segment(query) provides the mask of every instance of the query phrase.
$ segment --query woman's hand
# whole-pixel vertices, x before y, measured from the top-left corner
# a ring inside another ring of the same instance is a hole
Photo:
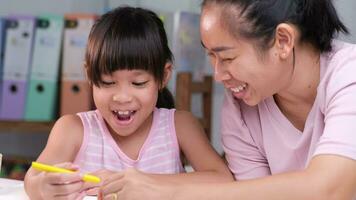
[[[113,173],[109,178],[105,180],[100,190],[99,199],[104,200],[144,200],[161,200],[171,199],[169,195],[169,186],[161,186],[164,184],[160,184],[148,175],[134,169],[128,169],[122,172]]]
[[[42,197],[42,199],[61,200],[61,199],[72,200],[82,199],[86,195],[82,192],[82,187],[84,183],[82,180],[82,176],[78,173],[73,173],[69,174],[65,173],[58,173],[42,172],[37,176],[40,180],[39,182],[41,190],[40,189],[40,194]],[[71,163],[63,163],[55,165],[55,166],[75,171],[78,170],[78,167]]]

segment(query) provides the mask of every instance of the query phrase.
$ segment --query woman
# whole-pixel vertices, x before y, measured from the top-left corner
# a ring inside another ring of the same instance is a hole
[[[216,80],[223,83],[226,89],[225,99],[222,110],[222,132],[223,145],[229,166],[237,181],[232,183],[170,185],[160,188],[154,180],[144,182],[151,184],[135,183],[136,191],[146,188],[142,194],[146,200],[160,192],[159,199],[221,199],[225,200],[234,199],[294,200],[356,199],[356,46],[333,40],[338,32],[347,33],[347,29],[339,19],[330,0],[204,0],[202,5],[201,28],[202,43],[209,55],[213,66]],[[126,199],[139,199],[135,198],[129,194]],[[124,190],[118,190],[119,194],[124,194]],[[105,185],[102,192],[108,192]]]

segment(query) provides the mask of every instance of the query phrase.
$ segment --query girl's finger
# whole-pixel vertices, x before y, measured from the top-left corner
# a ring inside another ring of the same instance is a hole
[[[74,193],[78,193],[82,191],[81,189],[82,187],[83,182],[74,182],[72,183],[64,184],[50,185],[48,188],[48,190],[52,192],[53,194],[61,196],[64,195],[68,195]]]
[[[78,173],[59,173],[45,172],[44,178],[46,181],[47,182],[51,184],[65,184],[69,183],[82,181],[82,176]]]
[[[54,165],[54,166],[63,168],[75,171],[79,170],[79,166],[70,162],[65,162],[63,163],[59,163]]]
[[[124,173],[120,172],[116,172],[118,173],[115,173],[110,176],[105,180],[104,181],[102,184],[102,186],[106,186],[105,185],[110,183],[114,181],[122,179],[124,177]]]
[[[98,195],[99,189],[99,187],[95,187],[93,188],[92,188],[88,190],[85,191],[86,195],[93,196]]]
[[[118,180],[108,183],[100,188],[100,190],[103,195],[104,196],[108,195],[108,194],[117,192],[121,191],[124,185],[124,181],[122,180]]]
[[[55,200],[80,200],[84,199],[85,195],[84,195],[81,193],[71,193],[73,194],[63,195],[57,195],[52,199]]]

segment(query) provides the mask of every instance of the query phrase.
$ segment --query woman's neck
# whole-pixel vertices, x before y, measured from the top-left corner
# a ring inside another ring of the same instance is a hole
[[[309,45],[299,45],[295,47],[295,65],[294,70],[291,81],[287,88],[286,88],[275,95],[278,99],[279,98],[284,101],[287,101],[298,104],[302,103],[305,104],[313,104],[316,96],[316,91],[319,84],[320,78],[320,53],[313,48]]]
[[[294,126],[300,130],[303,130],[306,119],[310,111],[315,100],[320,79],[320,53],[310,46],[306,45],[300,45],[295,47],[295,65],[293,75],[290,83],[287,88],[273,96],[277,104],[280,109],[284,114],[294,125]]]

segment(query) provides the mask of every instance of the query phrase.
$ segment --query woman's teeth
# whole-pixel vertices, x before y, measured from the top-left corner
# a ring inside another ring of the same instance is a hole
[[[247,86],[247,84],[245,83],[241,85],[233,88],[230,88],[231,91],[235,93],[237,93],[243,91]]]

